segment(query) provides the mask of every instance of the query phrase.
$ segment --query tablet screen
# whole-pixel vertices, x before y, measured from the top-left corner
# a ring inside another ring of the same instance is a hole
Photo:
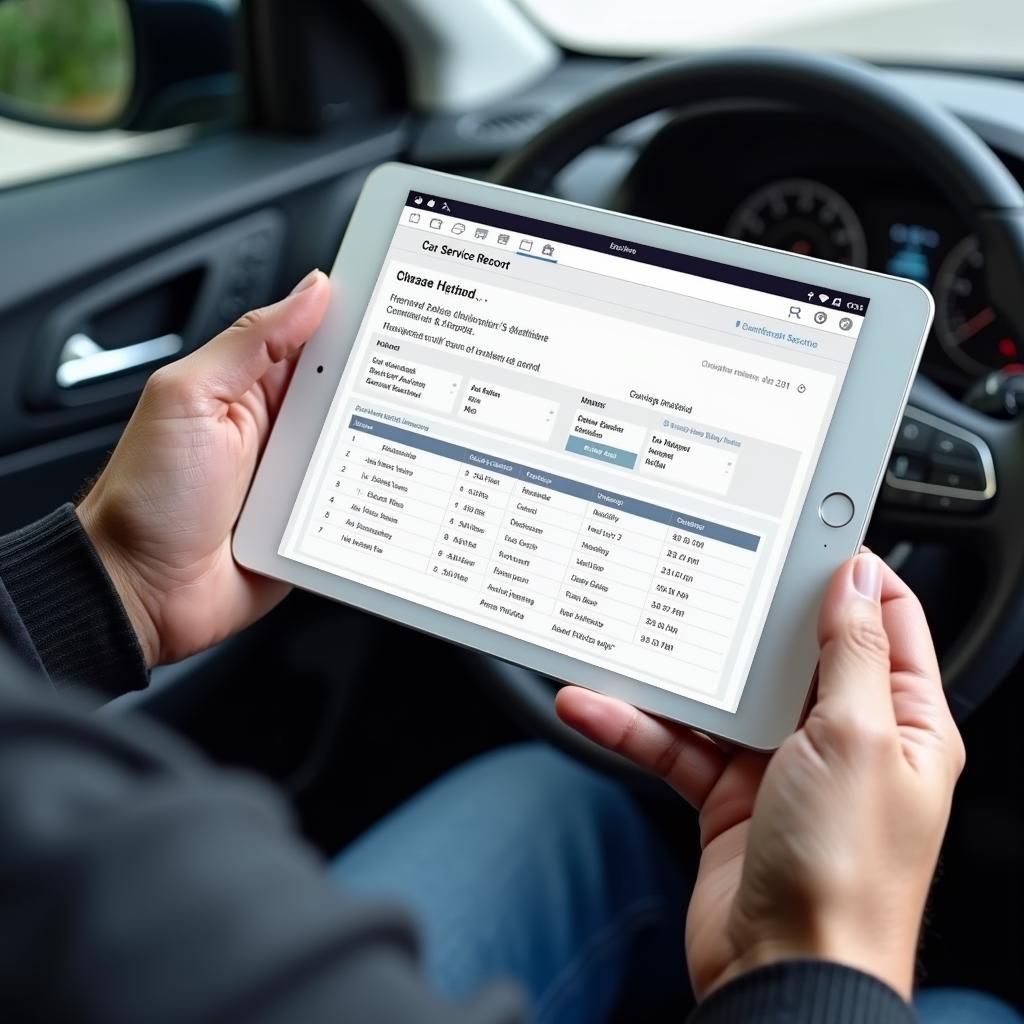
[[[736,707],[867,308],[867,298],[484,207],[415,191],[409,194],[281,542],[281,555],[731,712]]]

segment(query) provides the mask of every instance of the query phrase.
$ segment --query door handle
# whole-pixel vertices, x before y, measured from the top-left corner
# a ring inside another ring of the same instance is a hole
[[[80,384],[97,382],[107,377],[177,355],[183,349],[184,343],[180,335],[170,334],[125,346],[111,349],[105,349],[85,333],[75,333],[62,345],[55,376],[56,384],[62,388],[70,388]]]

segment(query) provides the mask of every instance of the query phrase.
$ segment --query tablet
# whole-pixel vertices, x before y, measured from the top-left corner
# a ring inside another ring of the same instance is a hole
[[[622,698],[647,710],[758,749],[775,747],[800,721],[816,662],[817,607],[831,573],[861,542],[931,321],[932,297],[916,283],[426,170],[389,163],[368,177],[333,269],[333,296],[321,329],[305,347],[235,532],[234,555],[243,566],[468,647]],[[435,677],[397,681],[383,673],[380,686],[437,685]]]

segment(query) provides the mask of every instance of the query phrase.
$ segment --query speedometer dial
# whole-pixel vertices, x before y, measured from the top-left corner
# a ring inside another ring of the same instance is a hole
[[[729,220],[726,231],[732,237],[774,248],[857,266],[866,266],[867,248],[864,230],[859,219],[847,200],[827,185],[810,179],[787,179],[770,184],[754,192],[741,203]]]
[[[935,281],[936,319],[936,332],[940,342],[952,361],[972,375],[979,375],[993,369],[1024,369],[1024,352],[1007,324],[990,303],[985,285],[984,256],[974,236],[968,236],[952,249],[940,268]]]

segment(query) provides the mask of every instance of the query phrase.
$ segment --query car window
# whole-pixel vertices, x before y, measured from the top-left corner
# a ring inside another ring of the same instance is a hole
[[[135,0],[135,25],[126,0],[4,0],[0,5],[0,153],[0,189],[99,165],[122,161],[185,144],[196,134],[188,125],[158,126],[152,130],[124,130],[146,98],[136,88],[137,69],[135,35],[139,19],[154,11],[159,0]],[[195,0],[223,16],[228,26],[238,6],[237,0]],[[161,57],[161,68],[175,68],[174,52]],[[231,71],[232,52],[224,47],[224,70]],[[183,54],[182,73],[187,74],[187,55]],[[184,48],[174,39],[178,53]]]
[[[640,55],[735,45],[774,45],[840,52],[867,58],[922,64],[1014,68],[1024,67],[1024,4],[1019,0],[831,0],[826,4],[808,3],[804,0],[722,0],[716,4],[667,3],[662,0],[634,0],[626,5],[617,0],[519,0],[534,19],[562,44],[580,51]]]

